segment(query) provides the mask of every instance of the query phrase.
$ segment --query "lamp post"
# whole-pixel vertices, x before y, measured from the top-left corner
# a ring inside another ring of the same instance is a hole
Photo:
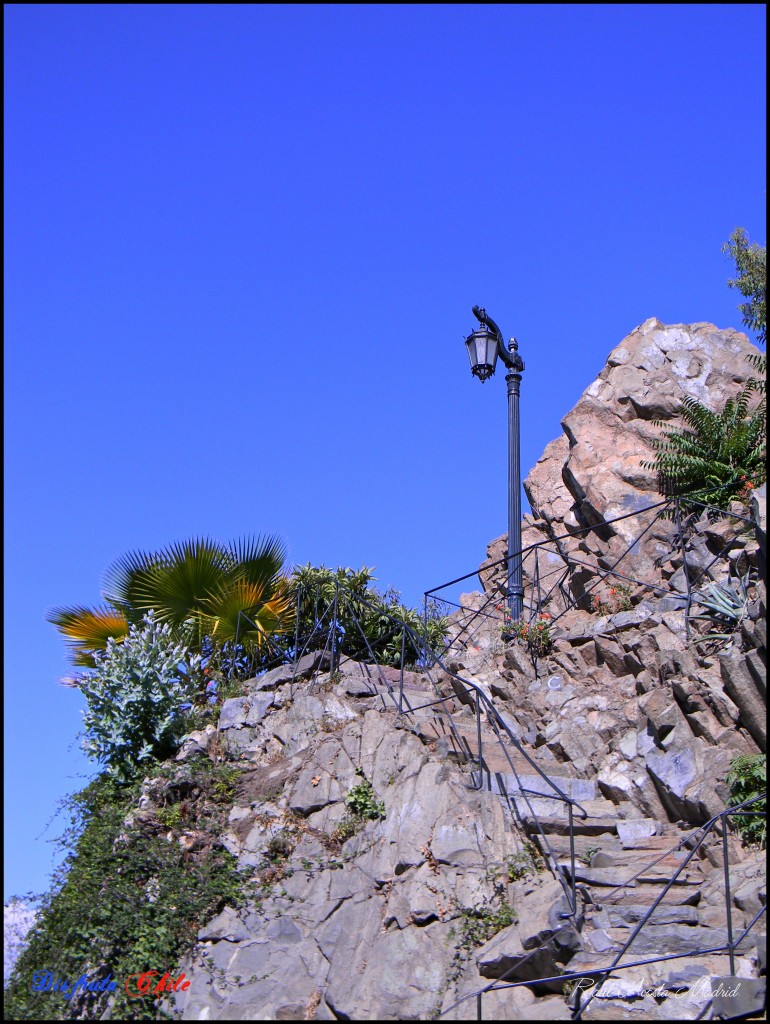
[[[521,513],[520,490],[521,484],[519,400],[521,376],[525,365],[518,353],[518,345],[515,338],[510,338],[509,351],[505,347],[502,334],[497,324],[487,315],[483,307],[473,306],[472,311],[480,323],[481,327],[465,339],[473,374],[483,382],[494,374],[496,362],[498,355],[508,369],[506,376],[508,401],[508,524],[507,573],[507,599],[512,621],[519,621],[523,611],[523,596],[521,550]]]

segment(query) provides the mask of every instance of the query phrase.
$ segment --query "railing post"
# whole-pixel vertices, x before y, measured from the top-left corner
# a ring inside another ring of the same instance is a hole
[[[476,1001],[477,1003],[477,1015],[476,1019],[479,1021],[483,1021],[482,1010],[482,992],[478,992]]]
[[[297,659],[297,653],[299,645],[299,633],[300,619],[301,599],[302,585],[300,584],[297,588],[297,604],[296,608],[295,631],[294,658],[295,664]]]
[[[682,559],[682,565],[685,581],[687,593],[687,598],[685,612],[685,624],[687,641],[690,642],[690,614],[692,599],[692,593],[687,561],[685,545],[685,540],[682,527],[680,503],[679,497],[675,495],[675,517],[680,544]]]
[[[570,851],[570,877],[572,904],[571,911],[573,915],[577,914],[576,882],[575,875],[575,854],[574,831],[573,804],[569,801],[568,805],[569,827]]]
[[[339,580],[335,583],[334,606],[333,604],[332,625],[331,660],[330,671],[333,672],[337,669],[338,654],[337,649],[338,643],[337,639],[338,613]]]
[[[727,816],[729,812],[726,811],[721,814],[722,832],[722,841],[723,867],[725,884],[724,888],[726,905],[728,941],[729,950],[730,970],[731,975],[735,976],[735,953],[733,943],[733,937],[732,916],[728,850],[727,833]]]
[[[428,598],[427,593],[425,591],[423,601],[423,638],[427,641],[428,630],[427,626],[428,618]],[[422,666],[425,667],[430,667],[428,666]]]
[[[404,671],[405,647],[406,628],[405,623],[402,629],[401,651],[400,668],[399,701],[398,710],[400,715],[403,712]]]
[[[482,744],[481,721],[481,703],[478,691],[475,698],[476,704],[477,734],[477,749],[479,780],[479,789],[483,789],[483,781],[482,774],[483,770],[482,761]]]

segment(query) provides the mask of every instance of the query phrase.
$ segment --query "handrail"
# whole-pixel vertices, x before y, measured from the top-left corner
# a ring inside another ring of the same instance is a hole
[[[478,736],[478,753],[479,781],[484,773],[480,713],[483,708],[519,787],[518,791],[528,806],[534,822],[542,837],[548,853],[547,860],[549,868],[565,890],[570,908],[569,916],[573,923],[564,925],[557,931],[576,926],[577,907],[575,890],[574,835],[572,827],[572,808],[579,808],[584,818],[588,815],[584,807],[566,794],[547,775],[523,748],[507,724],[501,717],[492,702],[475,681],[465,679],[455,672],[448,669],[441,655],[431,652],[433,665],[438,665],[448,677],[459,683],[464,693],[475,701]],[[508,746],[504,743],[502,733],[556,795],[550,798],[560,799],[568,807],[570,815],[570,842],[571,850],[570,891],[565,888],[564,871],[559,867],[556,857],[529,798],[529,794],[540,797],[549,797],[549,793],[536,793],[523,787]],[[730,816],[741,813],[747,814],[745,809],[760,798],[756,797],[721,812],[705,824],[686,836],[670,850],[659,855],[624,882],[615,887],[604,895],[605,900],[611,893],[633,881],[671,853],[692,842],[697,834],[701,833],[688,853],[651,905],[611,963],[606,968],[590,970],[592,977],[605,978],[615,969],[623,969],[627,966],[619,963],[643,928],[647,925],[655,911],[720,820],[725,821]],[[397,692],[389,680],[381,676],[388,694],[399,712],[409,714],[422,708],[442,704],[446,708],[446,698],[441,693],[437,701],[428,702],[415,708],[403,706],[403,663],[404,641],[408,633],[416,651],[426,649],[425,641],[407,623],[394,619],[402,631],[402,652],[400,685]],[[728,905],[728,941],[726,945],[703,951],[690,951],[689,956],[727,950],[733,963],[734,952],[761,915],[756,915],[755,920],[735,939],[732,932],[731,911]],[[371,645],[366,637],[357,616],[353,612],[352,619],[363,637],[372,660],[376,661]],[[475,996],[480,1000],[483,992],[500,985],[502,979],[498,978],[490,985],[465,997],[461,1001]],[[455,730],[452,714],[448,713],[447,718],[450,729],[454,734],[460,750],[465,749],[462,740]],[[364,599],[356,596],[357,604],[377,611],[382,616],[393,618]],[[437,684],[428,668],[422,670],[432,685],[438,690]],[[578,1006],[576,1020],[580,1017],[595,993],[595,991],[582,1007]],[[674,957],[665,956],[653,958],[641,962],[656,962]],[[339,584],[335,594],[335,606],[340,592],[348,589]],[[725,871],[729,871],[727,852],[725,848],[724,853]],[[566,974],[558,976],[561,980],[569,980],[571,975]],[[723,824],[723,837],[726,836],[726,828]],[[516,982],[512,987],[528,982]],[[514,800],[513,809],[517,806]]]
[[[336,582],[333,598],[326,595],[327,606],[319,617],[317,597],[313,629],[303,647],[303,652],[314,635],[326,633],[326,643],[332,647],[332,669],[337,665],[338,610],[340,597],[345,593],[352,598],[359,612],[367,608],[393,623],[389,636],[401,633],[400,676],[398,686],[386,678],[356,613],[348,607],[346,623],[353,625],[363,638],[366,650],[379,673],[385,692],[376,688],[373,679],[369,679],[370,689],[385,702],[386,693],[400,715],[409,715],[426,708],[442,706],[447,713],[445,720],[460,752],[472,765],[475,760],[478,766],[478,776],[473,770],[474,786],[483,787],[485,774],[492,775],[485,765],[481,721],[482,712],[501,749],[517,785],[517,790],[509,795],[503,785],[501,795],[507,796],[509,809],[522,821],[518,798],[527,806],[534,827],[538,832],[549,869],[564,890],[569,908],[568,922],[549,934],[549,940],[566,928],[578,928],[573,814],[577,810],[584,819],[589,815],[586,809],[561,789],[530,756],[479,684],[460,675],[446,666],[449,650],[438,653],[429,648],[425,639],[407,623],[389,614],[386,610],[351,592],[342,582]],[[662,853],[625,882],[602,894],[604,900],[614,892],[633,881],[671,853],[690,843],[694,844],[636,926],[622,948],[608,966],[578,975],[561,974],[555,979],[564,981],[590,973],[599,982],[615,970],[621,970],[633,965],[619,963],[682,873],[720,821],[723,825],[722,839],[728,924],[727,944],[713,949],[651,958],[637,963],[648,963],[727,950],[734,971],[734,952],[765,911],[763,907],[737,938],[733,935],[728,853],[726,840],[728,817],[738,814],[757,813],[744,810],[760,798],[753,798],[735,807],[726,809],[686,836],[669,851]],[[566,807],[569,819],[570,857],[569,888],[565,877],[565,869],[558,861],[529,796],[558,800]],[[640,539],[636,537],[606,570],[566,555],[556,549],[566,568],[546,575],[559,575],[559,580],[543,596],[538,562],[535,570],[537,605],[530,604],[531,615],[559,589],[563,592],[563,583],[571,567],[583,564],[600,575],[587,593],[608,577],[624,579],[665,594],[673,592],[663,586],[646,582],[617,571],[617,567]],[[432,673],[437,666],[452,682],[456,696],[469,700],[475,711],[476,751],[457,730],[447,697]],[[660,509],[656,518],[643,529],[641,536],[645,535],[672,504],[677,521],[676,543],[681,549],[687,593],[674,592],[689,605],[699,591],[695,591],[690,577],[679,500],[658,502],[643,509],[608,520],[607,524],[641,515],[652,510]],[[421,671],[438,695],[438,699],[413,706],[404,691],[405,646],[408,637]],[[542,793],[523,786],[511,750],[516,750],[547,786],[547,791]],[[460,610],[470,613],[470,620],[463,625],[458,635],[467,632],[474,622],[472,637],[485,621],[497,617],[489,613],[489,605],[500,597],[490,593],[479,609],[466,609],[459,605]],[[520,553],[523,562],[524,555],[537,557],[538,552],[560,540],[597,527],[587,527],[583,530],[569,532],[559,537],[538,541]],[[545,979],[503,984],[504,975],[485,987],[463,997],[459,1002],[475,997],[479,1006],[484,992],[496,987],[515,987],[522,984],[534,984]],[[506,563],[506,558],[484,565],[481,569],[451,582],[456,583]],[[728,543],[694,579],[701,578],[726,551]],[[429,599],[434,598],[445,585],[425,591],[426,619]],[[578,1020],[595,995],[595,990],[581,1009],[579,1003],[575,1012]],[[753,522],[742,516],[719,510],[722,515],[748,523]],[[568,605],[575,604],[570,595],[563,593]],[[546,943],[529,952],[529,957]],[[298,595],[298,618],[300,608]],[[450,1009],[460,1004],[455,1002]],[[561,617],[562,611],[553,621]]]
[[[475,702],[478,745],[479,786],[481,786],[484,772],[481,721],[482,708],[492,727],[534,823],[544,841],[550,869],[564,889],[573,915],[577,911],[574,878],[574,845],[573,814],[576,809],[582,819],[588,818],[588,813],[580,802],[567,795],[542,769],[522,746],[478,683],[465,679],[445,665],[440,655],[430,649],[423,638],[407,623],[396,618],[359,595],[353,593],[338,581],[335,585],[334,598],[329,600],[328,606],[334,605],[335,613],[328,622],[329,636],[336,630],[336,611],[340,594],[343,593],[354,599],[356,605],[376,612],[380,618],[391,619],[402,631],[404,636],[408,635],[416,651],[429,654],[434,666],[438,665],[447,676],[457,681],[469,697]],[[567,806],[569,816],[572,872],[570,887],[566,885],[563,873],[558,867],[556,857],[529,798],[529,792],[521,783],[519,773],[501,735],[501,731],[536,774],[541,777],[552,792],[537,793],[536,796],[559,800]],[[446,705],[446,698],[441,694],[428,666],[422,670],[439,695],[439,700],[416,707],[403,708],[403,661],[401,683],[397,699],[391,684],[383,676],[379,665],[381,680],[396,709],[401,713],[411,714],[423,707],[442,703],[447,710],[448,723],[460,750],[468,754]],[[348,608],[348,614],[364,640],[372,661],[376,663],[374,652],[356,613]],[[325,621],[325,612],[317,621]]]
[[[634,880],[658,862],[691,841],[702,832],[688,858],[682,863],[673,877],[639,923],[631,936],[609,966],[603,967],[584,968],[578,972],[566,972],[551,977],[505,982],[506,975],[520,967],[522,963],[541,950],[569,925],[565,925],[550,934],[527,953],[523,960],[487,985],[466,994],[446,1008],[440,1015],[442,1017],[469,999],[476,999],[478,1007],[484,993],[494,989],[499,990],[555,982],[566,982],[591,977],[594,981],[594,991],[584,1004],[575,1008],[573,1019],[580,1019],[583,1012],[598,991],[601,981],[613,972],[650,964],[688,957],[703,956],[727,951],[731,959],[731,970],[734,970],[734,952],[766,911],[766,905],[762,906],[737,939],[732,939],[728,927],[728,942],[722,945],[647,958],[623,964],[618,963],[646,924],[666,893],[671,887],[674,881],[720,820],[736,814],[747,814],[745,808],[764,798],[760,795],[749,799],[734,807],[726,808],[708,821],[691,832],[672,848],[664,852],[634,875],[628,881]],[[605,902],[607,896],[628,884],[626,881],[603,894]],[[766,818],[766,812],[748,812],[748,814],[760,814]],[[731,908],[728,908],[728,922],[731,916]],[[723,825],[723,836],[727,831]]]
[[[626,519],[641,515],[648,511],[671,503],[671,499],[665,499],[638,510],[624,514],[609,520],[603,520],[595,525],[591,525],[561,534],[534,543],[522,549],[519,555],[523,556],[535,548],[544,544],[553,543],[560,540],[569,539],[587,532],[594,532],[599,527],[612,524]],[[482,571],[486,571],[496,565],[507,563],[508,558],[504,557],[490,563],[483,563],[481,568],[458,578],[425,591],[425,595],[431,596],[440,590],[478,574]]]
[[[577,602],[564,588],[564,583],[570,572],[581,566],[596,576],[578,600],[583,600],[610,577],[643,587],[655,594],[676,596],[681,599],[689,639],[692,603],[703,595],[695,586],[725,554],[733,542],[729,539],[705,566],[694,568],[689,564],[681,512],[683,499],[674,497],[596,524],[535,542],[521,551],[522,564],[535,557],[533,585],[536,592],[529,601],[530,620],[551,601],[558,588],[565,600],[565,608],[552,616],[552,627]],[[681,591],[618,570],[619,565],[658,521],[666,515],[672,516],[677,524],[673,543],[681,555],[685,589]],[[563,551],[558,542],[618,521],[640,516],[657,509],[657,514],[625,547],[609,568],[604,568]],[[468,608],[451,601],[447,602],[460,608],[470,618],[460,625],[450,645],[466,647],[482,626],[485,619],[496,618],[488,613],[489,606],[500,599],[498,594],[488,591],[480,608]],[[559,579],[544,593],[542,589],[538,555],[540,550],[552,552],[563,562],[563,569],[555,569],[547,575],[559,575]],[[475,571],[423,592],[426,609],[429,598],[435,600],[441,590],[462,581],[488,573],[506,562],[505,558],[484,564]],[[751,525],[754,521],[742,515],[692,501],[703,509],[718,512],[722,517]]]

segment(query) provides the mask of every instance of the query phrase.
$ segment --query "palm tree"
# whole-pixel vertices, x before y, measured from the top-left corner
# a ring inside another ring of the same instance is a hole
[[[206,538],[190,540],[153,553],[132,552],[117,560],[104,574],[102,593],[106,604],[93,609],[78,607],[55,609],[47,616],[69,643],[75,665],[93,666],[93,652],[105,648],[109,636],[120,642],[128,633],[130,625],[141,621],[151,609],[159,622],[190,630],[193,646],[199,650],[207,645],[217,647],[236,642],[247,651],[261,650],[272,633],[287,631],[293,606],[287,590],[285,567],[286,549],[277,538],[265,537],[222,545]]]

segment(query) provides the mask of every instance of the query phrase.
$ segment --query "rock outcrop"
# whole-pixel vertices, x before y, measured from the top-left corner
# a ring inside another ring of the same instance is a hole
[[[764,751],[765,657],[764,533],[741,518],[692,517],[680,534],[670,519],[636,521],[605,522],[655,503],[654,479],[638,462],[652,456],[653,419],[671,417],[683,393],[715,405],[734,392],[749,374],[745,337],[705,325],[667,327],[650,319],[612,351],[606,368],[563,422],[564,436],[551,444],[525,483],[534,514],[524,520],[528,542],[547,541],[526,569],[528,609],[554,572],[564,579],[539,605],[551,617],[547,641],[536,650],[504,631],[496,566],[505,538],[492,543],[480,575],[486,590],[465,596],[452,622],[452,642],[442,662],[424,670],[395,669],[314,655],[251,680],[222,706],[218,726],[192,734],[178,753],[180,773],[196,758],[226,759],[240,771],[223,843],[238,860],[245,898],[203,925],[185,972],[193,984],[167,1005],[186,1020],[472,1019],[481,989],[484,1019],[570,1019],[576,1000],[591,998],[586,1018],[689,1019],[759,1012],[764,996],[764,924],[755,925],[766,899],[763,856],[729,835],[732,895],[726,908],[721,828],[700,829],[723,811],[730,794],[725,781],[733,757]],[[714,640],[692,615],[692,587],[739,574],[748,582],[744,604],[727,637]],[[633,581],[624,590],[596,588],[600,574],[612,567]],[[728,957],[725,944],[753,922],[754,928]],[[759,527],[764,505],[760,494],[752,516]]]
[[[557,552],[574,563],[567,582],[574,597],[580,599],[599,567],[606,568],[630,546],[623,562],[628,575],[654,581],[659,557],[671,550],[676,526],[670,519],[653,522],[655,514],[632,515],[660,501],[655,474],[641,464],[654,458],[653,439],[661,435],[656,421],[675,423],[678,405],[687,395],[716,410],[747,381],[753,371],[748,356],[759,352],[744,335],[733,330],[720,330],[709,324],[665,325],[653,318],[640,325],[611,352],[604,368],[561,422],[563,434],[550,443],[523,483],[533,513],[523,518],[522,549],[547,541],[553,542],[538,554],[540,577],[547,580],[562,563]],[[508,539],[504,535],[489,544],[488,562],[504,557]],[[525,564],[525,573],[534,576],[534,553]],[[649,531],[638,540],[645,526]]]

